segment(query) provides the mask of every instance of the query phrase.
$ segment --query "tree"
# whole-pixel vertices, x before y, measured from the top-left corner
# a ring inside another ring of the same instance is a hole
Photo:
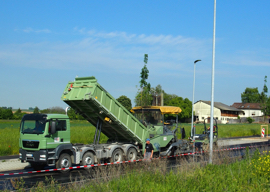
[[[268,88],[266,84],[267,82],[267,76],[265,76],[264,83],[263,91],[261,93],[261,111],[263,112],[264,116],[266,116],[270,114],[270,99],[267,95],[268,91]]]
[[[2,117],[2,112],[3,110],[0,106],[0,119],[4,119]]]
[[[267,95],[268,91],[268,88],[266,84],[267,82],[267,76],[265,76],[264,79],[264,84],[263,89],[261,93],[259,93],[258,88],[247,88],[244,90],[246,91],[241,94],[241,98],[243,103],[260,103],[261,110],[265,116],[270,115],[270,99]]]
[[[255,120],[250,117],[247,117],[247,121],[250,123],[254,122]]]
[[[21,119],[22,117],[25,113],[22,113],[21,109],[19,108],[14,114],[14,119]]]
[[[243,103],[260,103],[261,99],[261,96],[259,92],[257,87],[255,88],[246,88],[244,92],[241,95],[242,104]]]
[[[36,114],[40,113],[39,112],[39,108],[36,106],[34,109],[33,113]]]
[[[118,98],[117,99],[118,102],[121,103],[129,112],[132,108],[132,104],[130,99],[126,96],[123,95]]]
[[[267,82],[267,76],[265,76],[264,83],[264,85],[263,90],[261,94],[262,95],[261,100],[262,102],[266,102],[267,98],[268,88],[266,84]]]
[[[141,76],[140,76],[141,78],[140,83],[140,87],[142,88],[148,86],[148,83],[145,81],[147,80],[149,75],[148,76],[149,70],[147,68],[147,66],[146,66],[148,62],[148,54],[145,54],[144,57],[144,63],[145,63],[143,68],[142,69],[141,74],[140,72]]]
[[[76,114],[74,109],[72,108],[70,108],[67,113],[67,115],[68,115],[70,119],[76,119]]]
[[[53,114],[65,114],[65,110],[61,107],[56,107],[58,106],[54,107],[53,107],[42,110],[40,110],[40,113],[50,114],[48,113]]]
[[[21,109],[19,108],[15,113],[15,114],[19,114],[22,113]]]
[[[149,70],[147,68],[148,58],[148,54],[145,54],[144,57],[144,66],[141,71],[140,75],[141,79],[139,83],[140,83],[140,88],[135,98],[136,107],[137,106],[147,106],[151,105],[152,102],[151,87],[150,83],[147,83],[148,76]],[[139,94],[140,92],[140,96]]]
[[[0,110],[1,114],[0,115],[1,119],[13,119],[14,118],[13,113],[11,108],[9,108],[3,109],[3,108]]]
[[[192,114],[192,102],[187,98],[183,99],[183,98],[178,96],[174,94],[165,94],[167,93],[163,94],[166,96],[166,101],[164,96],[164,105],[167,106],[173,106],[180,107],[182,111],[179,115],[178,113],[178,117],[180,121],[184,121],[186,118],[190,118]],[[173,115],[168,115],[167,118],[168,118]]]
[[[77,113],[73,108],[70,108],[67,113],[67,115],[68,115],[70,119],[75,120],[84,120],[85,118],[78,114]]]

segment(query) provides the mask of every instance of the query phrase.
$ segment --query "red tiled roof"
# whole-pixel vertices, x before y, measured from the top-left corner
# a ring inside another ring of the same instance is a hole
[[[259,109],[260,111],[261,108],[260,103],[235,103],[231,106],[239,109]]]

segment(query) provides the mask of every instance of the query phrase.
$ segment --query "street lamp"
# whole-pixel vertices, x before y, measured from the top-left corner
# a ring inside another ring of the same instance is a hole
[[[195,67],[197,62],[202,61],[200,60],[195,60],[194,63],[194,72],[193,87],[193,92],[192,107],[192,115],[191,130],[191,137],[193,138],[194,137],[193,133],[193,129],[192,131],[193,128],[194,116],[193,112],[194,110],[194,100],[195,86]],[[194,135],[195,133],[195,128],[194,130]]]
[[[215,67],[215,39],[216,21],[216,0],[214,0],[214,11],[213,34],[213,46],[212,63],[212,80],[211,97],[211,113],[210,130],[210,146],[209,163],[212,164],[213,148],[213,132],[214,108],[214,85]]]

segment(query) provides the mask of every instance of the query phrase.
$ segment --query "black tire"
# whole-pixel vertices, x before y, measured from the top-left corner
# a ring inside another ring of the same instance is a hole
[[[113,153],[111,158],[110,161],[111,162],[121,162],[123,159],[123,153],[121,149],[116,149]]]
[[[126,156],[126,160],[129,161],[133,161],[137,159],[137,150],[134,148],[130,148],[127,153]]]
[[[82,160],[81,165],[85,166],[86,165],[93,165],[95,160],[94,155],[92,152],[86,152],[83,156]],[[85,167],[85,169],[88,169],[92,167],[90,167]]]
[[[41,170],[43,170],[46,165],[42,163],[30,162],[31,167],[36,171]]]
[[[67,168],[72,166],[71,158],[69,154],[65,153],[63,153],[63,155],[62,153],[56,163],[56,167],[57,169],[62,168]],[[66,170],[62,170],[60,171],[64,173],[69,172],[69,169],[64,169]]]

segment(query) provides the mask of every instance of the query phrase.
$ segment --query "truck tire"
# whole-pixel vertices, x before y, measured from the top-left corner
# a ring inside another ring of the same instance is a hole
[[[35,171],[42,170],[43,170],[46,165],[42,163],[30,162],[29,162],[31,166]]]
[[[116,149],[113,153],[111,158],[110,161],[113,162],[121,162],[123,159],[123,153],[121,149]]]
[[[130,148],[127,153],[126,156],[126,160],[129,161],[133,161],[137,159],[137,150],[134,148]]]
[[[81,165],[85,166],[85,165],[89,166],[87,165],[93,165],[95,160],[94,158],[94,154],[91,152],[86,152],[83,156]],[[85,169],[88,169],[92,167],[90,167],[85,167]]]
[[[62,153],[56,163],[56,167],[57,169],[62,168],[67,168],[72,166],[72,163],[70,155],[66,153],[63,153],[63,155]],[[64,169],[66,170],[61,170],[61,172],[69,172],[69,169]]]

